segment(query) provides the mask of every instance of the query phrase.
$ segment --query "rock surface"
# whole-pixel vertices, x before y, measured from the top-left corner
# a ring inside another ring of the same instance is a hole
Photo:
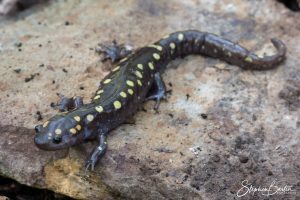
[[[47,6],[27,10],[16,18],[3,20],[0,24],[0,71],[0,174],[30,186],[49,189],[79,199],[238,199],[237,195],[243,180],[255,187],[269,187],[274,180],[279,187],[291,186],[293,191],[266,196],[259,192],[247,193],[242,199],[300,199],[300,130],[300,70],[299,66],[300,44],[300,27],[299,14],[293,13],[276,1],[199,0],[171,1],[132,0],[128,1],[87,1],[60,1],[51,3]],[[269,55],[275,51],[268,40],[272,37],[281,38],[289,48],[286,62],[274,70],[260,72],[246,71],[214,59],[192,56],[171,63],[163,77],[172,93],[167,102],[162,103],[158,115],[152,110],[153,102],[147,102],[144,107],[148,111],[135,114],[136,125],[124,125],[111,132],[108,142],[110,148],[94,172],[86,172],[83,168],[84,161],[95,143],[88,143],[62,151],[48,152],[37,149],[33,143],[34,132],[33,128],[40,118],[47,119],[56,113],[49,104],[58,100],[56,93],[60,92],[68,96],[82,95],[87,103],[101,80],[109,71],[110,65],[99,62],[99,58],[93,50],[97,43],[114,40],[138,47],[146,45],[171,32],[186,29],[196,29],[215,33],[232,40],[236,41],[261,55],[265,52]]]

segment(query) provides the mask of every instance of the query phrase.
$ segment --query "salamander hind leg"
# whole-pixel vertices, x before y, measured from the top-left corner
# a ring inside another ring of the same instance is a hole
[[[130,54],[132,53],[133,49],[131,46],[122,44],[116,44],[118,43],[114,40],[111,44],[98,44],[98,48],[97,46],[95,50],[98,54],[102,54],[103,55],[102,60],[102,62],[105,62],[106,60],[110,60],[114,63],[124,58]]]
[[[156,102],[155,106],[154,107],[155,110],[158,110],[160,103],[161,99],[166,99],[166,87],[164,81],[163,81],[161,76],[159,72],[156,72],[154,76],[153,91],[151,88],[151,91],[148,97],[146,97],[146,100],[155,100]]]
[[[99,160],[103,157],[107,149],[106,134],[100,134],[98,137],[99,144],[94,148],[85,164],[85,169],[87,170],[91,169],[93,171],[95,167],[95,166]]]
[[[80,108],[83,104],[83,102],[82,97],[78,96],[75,96],[71,98],[69,98],[61,94],[59,94],[60,99],[56,106],[57,106],[58,110],[61,112],[69,111],[75,109]]]

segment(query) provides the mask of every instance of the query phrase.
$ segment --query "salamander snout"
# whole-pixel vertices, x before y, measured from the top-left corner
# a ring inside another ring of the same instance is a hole
[[[41,132],[42,128],[42,125],[36,125],[38,126],[34,126],[36,127],[34,128],[36,133],[37,133]]]
[[[34,139],[35,144],[39,147],[40,147],[44,146],[47,141],[47,139],[43,133],[42,134],[43,127],[42,125],[38,125],[34,127],[36,134],[35,138]]]
[[[41,146],[44,142],[45,144],[45,140],[41,137],[36,136],[34,139],[35,144],[38,146]]]

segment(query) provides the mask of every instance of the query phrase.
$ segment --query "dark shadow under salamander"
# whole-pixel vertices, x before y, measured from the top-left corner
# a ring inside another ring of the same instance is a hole
[[[276,54],[270,56],[260,57],[237,44],[210,33],[201,32],[194,30],[188,30],[173,33],[154,43],[145,47],[141,48],[119,61],[108,75],[103,79],[92,100],[89,104],[83,104],[81,97],[67,98],[62,96],[59,106],[60,111],[65,111],[51,118],[42,124],[35,127],[36,132],[35,143],[39,148],[46,150],[56,150],[73,146],[89,140],[97,140],[98,144],[91,153],[86,163],[86,169],[90,168],[93,170],[98,160],[105,154],[107,147],[106,138],[109,132],[123,123],[134,114],[144,101],[149,100],[157,100],[156,108],[158,108],[160,100],[165,97],[166,89],[165,85],[161,77],[161,74],[171,60],[193,54],[198,54],[220,59],[234,65],[236,65],[244,69],[255,70],[264,70],[271,69],[275,67],[284,60],[286,52],[286,48],[283,42],[277,39],[270,39],[277,50]]]

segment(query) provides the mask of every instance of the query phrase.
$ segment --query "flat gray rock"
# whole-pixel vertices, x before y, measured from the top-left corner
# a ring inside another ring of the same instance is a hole
[[[27,185],[40,188],[46,188],[79,199],[236,199],[244,180],[256,187],[269,187],[275,180],[278,187],[291,186],[292,191],[265,197],[261,192],[245,193],[244,199],[300,199],[300,193],[300,130],[300,78],[299,57],[300,53],[299,14],[290,11],[276,1],[218,1],[214,0],[156,1],[146,0],[118,1],[87,1],[61,1],[30,9],[19,15],[17,19],[8,19],[0,21],[0,131],[0,174]],[[89,102],[101,79],[108,73],[111,66],[107,63],[101,63],[99,56],[92,50],[100,42],[116,40],[120,43],[130,44],[137,48],[151,43],[171,32],[188,29],[195,29],[214,33],[239,43],[261,55],[275,53],[269,39],[275,37],[284,41],[288,49],[286,62],[275,69],[267,71],[246,71],[218,60],[199,56],[191,56],[171,62],[163,78],[172,92],[167,101],[162,103],[158,115],[152,109],[154,102],[148,102],[143,107],[148,111],[135,114],[136,125],[123,125],[111,132],[108,140],[109,150],[93,172],[86,172],[83,167],[84,162],[95,143],[88,143],[61,151],[51,152],[39,150],[33,143],[34,133],[33,129],[41,115],[44,121],[57,113],[49,104],[59,101],[56,93],[61,93],[67,96],[82,95],[85,102]]]

